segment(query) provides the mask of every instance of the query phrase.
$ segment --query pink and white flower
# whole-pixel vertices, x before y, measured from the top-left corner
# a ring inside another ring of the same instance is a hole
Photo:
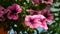
[[[48,29],[45,18],[43,15],[27,15],[25,18],[25,24],[31,28],[36,28],[41,27],[45,29],[46,31]]]
[[[12,6],[10,6],[6,9],[9,10],[8,13],[7,17],[10,19],[17,20],[18,18],[18,14],[22,12],[22,11],[21,7],[17,4],[12,4]]]

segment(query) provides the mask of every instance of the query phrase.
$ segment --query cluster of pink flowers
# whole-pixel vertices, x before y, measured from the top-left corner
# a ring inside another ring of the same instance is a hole
[[[53,14],[50,14],[50,7],[48,5],[45,9],[41,10],[35,10],[29,9],[31,10],[27,9],[27,12],[31,13],[29,14],[31,15],[27,15],[25,19],[25,24],[30,27],[33,28],[41,27],[45,29],[46,31],[48,28],[46,22],[47,20],[47,22],[51,22],[53,19]]]
[[[1,5],[0,8],[0,21],[2,21],[4,17],[3,15],[7,14],[8,19],[10,19],[17,20],[18,18],[18,14],[22,12],[22,10],[20,6],[21,5],[16,4],[12,4],[12,6],[8,6],[7,9],[4,9]]]
[[[46,21],[47,22],[52,22],[53,20],[53,14],[50,14],[50,6],[48,5],[44,8],[46,9],[40,10],[27,9],[26,11],[30,13],[30,15],[27,15],[25,18],[25,24],[31,28],[36,28],[41,27],[45,29],[46,31],[48,28]],[[53,0],[31,0],[36,4],[44,3],[47,4],[52,4]]]
[[[47,22],[51,22],[53,19],[53,14],[50,14],[50,6],[48,6],[50,5],[46,6],[46,8],[42,10],[38,10],[28,9],[26,11],[31,14],[25,16],[25,20],[24,21],[27,27],[28,26],[31,28],[36,28],[41,27],[45,29],[46,31],[48,28],[46,21]],[[20,5],[16,4],[12,4],[12,5],[7,7],[7,9],[6,9],[1,6],[0,7],[0,21],[3,21],[4,19],[4,15],[6,14],[8,19],[13,20],[18,20],[18,16],[19,18],[18,14],[22,12],[22,7],[21,9]],[[32,0],[35,4],[42,3],[48,4],[52,4],[53,1],[51,0]]]

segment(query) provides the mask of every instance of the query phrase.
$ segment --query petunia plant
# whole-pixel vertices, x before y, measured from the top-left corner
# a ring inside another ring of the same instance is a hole
[[[1,27],[4,27],[4,29],[5,31],[9,31],[9,30],[13,29],[14,31],[17,31],[12,34],[19,34],[22,31],[24,33],[26,31],[28,34],[33,34],[35,29],[38,32],[37,28],[39,27],[43,28],[44,31],[47,31],[49,28],[48,28],[47,21],[49,23],[53,21],[54,14],[52,14],[50,13],[50,8],[53,2],[53,0],[9,0],[7,1],[7,0],[2,0],[0,1],[0,23],[1,23]],[[16,32],[17,32],[17,33]],[[38,33],[37,34],[38,34]]]

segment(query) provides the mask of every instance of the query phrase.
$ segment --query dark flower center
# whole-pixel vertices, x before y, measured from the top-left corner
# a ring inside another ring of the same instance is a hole
[[[49,0],[45,0],[43,1],[47,1]]]
[[[34,21],[34,20],[30,20],[30,21],[33,25]]]
[[[4,11],[4,9],[1,10]]]
[[[0,17],[1,20],[3,18],[1,17]]]
[[[48,17],[48,16],[45,12],[44,15],[47,19]]]
[[[16,9],[14,10],[13,10],[11,14],[16,14],[17,13]]]

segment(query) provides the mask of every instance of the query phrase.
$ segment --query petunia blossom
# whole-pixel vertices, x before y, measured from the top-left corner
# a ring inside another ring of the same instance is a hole
[[[4,15],[5,13],[4,14],[4,9],[1,5],[0,8],[0,17]]]
[[[5,19],[4,20],[4,15],[8,12],[5,8],[0,5],[0,21],[4,21]]]
[[[21,8],[18,4],[12,4],[12,6],[10,6],[6,9],[9,10],[8,13],[7,17],[10,19],[17,20],[18,18],[18,14],[21,13],[22,9]]]
[[[36,28],[41,27],[45,29],[46,31],[48,29],[47,25],[45,19],[44,21],[45,17],[42,15],[27,15],[25,18],[25,24],[31,28]]]
[[[48,22],[50,22],[54,19],[53,18],[54,15],[50,13],[50,7],[49,6],[47,7],[43,10],[42,9],[41,14],[45,16]]]

